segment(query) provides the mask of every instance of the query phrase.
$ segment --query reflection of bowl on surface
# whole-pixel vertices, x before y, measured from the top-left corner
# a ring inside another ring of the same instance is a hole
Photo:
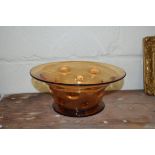
[[[53,106],[56,111],[62,114],[70,116],[85,116],[92,115],[100,111],[104,108],[104,103],[102,102],[102,98],[104,94],[104,91],[107,86],[112,83],[120,80],[125,77],[125,72],[118,67],[108,64],[94,62],[82,61],[65,61],[63,62],[54,62],[46,64],[40,65],[31,69],[31,76],[36,79],[47,83],[50,89],[54,99],[54,103]]]

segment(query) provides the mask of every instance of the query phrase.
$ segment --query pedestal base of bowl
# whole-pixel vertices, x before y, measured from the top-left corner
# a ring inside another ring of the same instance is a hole
[[[78,110],[74,109],[76,110],[65,109],[65,108],[60,106],[60,105],[53,103],[53,109],[57,112],[63,115],[73,117],[84,117],[96,114],[100,112],[104,109],[105,105],[104,102],[101,102],[101,103],[94,107],[90,109],[80,110]]]

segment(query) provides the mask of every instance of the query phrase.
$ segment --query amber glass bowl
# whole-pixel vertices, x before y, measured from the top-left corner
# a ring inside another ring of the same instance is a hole
[[[54,100],[53,107],[55,111],[63,115],[79,117],[92,115],[97,113],[104,109],[104,103],[102,99],[104,95],[104,91],[107,86],[112,83],[120,80],[124,78],[126,74],[125,71],[118,67],[108,64],[95,62],[83,61],[66,61],[62,62],[54,62],[40,65],[35,67],[31,69],[30,73],[32,77],[40,81],[47,83],[51,91]]]

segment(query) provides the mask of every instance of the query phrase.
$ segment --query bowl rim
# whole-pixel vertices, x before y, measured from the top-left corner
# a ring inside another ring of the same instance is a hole
[[[94,86],[105,85],[113,83],[121,80],[126,76],[126,72],[124,71],[125,70],[112,64],[105,63],[101,62],[89,61],[54,61],[52,62],[44,63],[33,67],[29,70],[31,71],[29,72],[31,77],[39,81],[49,84],[59,85],[68,86]],[[83,62],[100,63],[104,64],[111,65],[120,69],[124,72],[124,75],[119,78],[118,79],[106,82],[97,83],[89,84],[77,84],[79,83],[71,84],[67,83],[55,82],[50,81],[41,79],[37,77],[32,74],[32,70],[36,67],[41,66],[39,65],[44,65],[52,63],[57,63],[60,62]]]

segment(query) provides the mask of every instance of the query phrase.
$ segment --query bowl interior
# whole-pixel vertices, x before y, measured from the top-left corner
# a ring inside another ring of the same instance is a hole
[[[32,77],[38,80],[51,84],[67,85],[74,86],[78,85],[82,86],[93,85],[102,85],[107,84],[118,81],[125,77],[126,74],[124,70],[120,68],[110,64],[94,62],[84,61],[66,61],[62,62],[54,62],[40,65],[35,67],[31,69],[30,73]]]

